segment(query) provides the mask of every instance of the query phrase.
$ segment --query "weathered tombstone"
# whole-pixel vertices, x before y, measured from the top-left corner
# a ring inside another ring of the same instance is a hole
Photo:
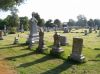
[[[6,25],[4,25],[4,36],[8,35],[6,34],[7,30],[6,29]]]
[[[69,33],[68,27],[65,27],[64,29],[64,33]]]
[[[89,33],[92,33],[92,28],[90,26],[89,30]]]
[[[18,38],[19,37],[15,37],[13,45],[14,44],[18,44],[19,43]]]
[[[36,51],[39,52],[43,52],[45,48],[44,41],[44,32],[42,28],[40,28],[39,35],[39,43],[38,47]]]
[[[50,53],[53,54],[51,53],[56,54],[63,52],[64,51],[60,46],[60,36],[56,31],[53,37],[54,39],[54,43],[52,49]]]
[[[84,35],[87,35],[88,34],[86,29],[85,31],[84,29]]]
[[[20,32],[21,30],[21,33],[24,33],[23,23],[21,26]]]
[[[83,39],[81,38],[75,37],[77,38],[73,38],[73,42],[72,53],[69,57],[69,59],[76,61],[81,63],[84,62],[85,58],[82,54],[83,41]]]
[[[100,36],[100,31],[99,29],[98,36],[99,38]]]
[[[3,33],[0,29],[0,40],[3,40]]]
[[[60,45],[63,46],[67,45],[68,43],[67,38],[65,36],[61,36],[60,34]]]
[[[38,22],[34,16],[35,14],[33,11],[32,16],[32,17],[30,21],[30,26],[29,24],[30,28],[30,34],[28,40],[27,39],[26,44],[28,44],[33,45],[30,43],[34,43],[38,41],[39,41],[39,36],[38,31],[37,22]]]

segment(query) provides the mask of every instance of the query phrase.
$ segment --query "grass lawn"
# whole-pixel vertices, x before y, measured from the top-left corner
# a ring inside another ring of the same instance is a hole
[[[64,33],[61,31],[59,31],[60,34],[66,36],[69,44],[68,46],[62,46],[65,52],[62,55],[61,53],[61,58],[55,58],[49,55],[49,51],[51,50],[51,47],[53,43],[53,36],[54,32],[45,32],[45,43],[48,49],[49,50],[46,50],[45,54],[38,54],[34,52],[38,45],[36,44],[33,45],[33,49],[32,50],[28,49],[28,46],[22,44],[25,43],[27,38],[26,34],[29,34],[27,33],[19,33],[20,37],[19,38],[19,44],[15,45],[12,45],[14,40],[14,37],[18,35],[16,34],[15,34],[4,36],[4,40],[0,40],[0,60],[2,60],[2,59],[8,62],[8,64],[14,67],[14,68],[18,73],[19,74],[99,74],[100,72],[100,37],[97,37],[98,33],[94,33],[94,32],[86,36],[85,37],[83,33]],[[84,39],[83,55],[86,57],[87,62],[82,64],[78,64],[74,62],[66,60],[71,53],[72,49],[72,43],[73,37],[78,37],[76,36],[81,37]]]

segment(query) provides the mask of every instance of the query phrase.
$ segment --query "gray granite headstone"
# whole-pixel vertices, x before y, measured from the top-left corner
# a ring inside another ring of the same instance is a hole
[[[69,33],[69,31],[68,27],[65,27],[64,29],[64,33]]]
[[[67,45],[68,43],[66,36],[61,36],[60,34],[60,45],[63,46]]]
[[[21,31],[20,29],[21,33],[24,33],[24,28],[22,23],[21,27]]]
[[[82,62],[84,62],[85,58],[82,54],[83,41],[83,39],[81,38],[75,37],[77,38],[73,38],[73,43],[72,52],[69,58],[73,60],[81,63]]]
[[[86,29],[85,31],[84,29],[84,35],[87,35],[88,34]]]
[[[55,54],[58,53],[65,51],[60,47],[60,36],[56,31],[53,37],[54,39],[54,44],[52,48],[51,52]]]
[[[27,44],[34,43],[38,41],[39,41],[39,36],[38,31],[37,22],[38,22],[34,16],[34,13],[32,13],[32,18],[31,18],[29,26],[30,26],[30,32],[28,40],[26,42]]]
[[[0,40],[3,40],[3,33],[1,29],[0,32]]]
[[[99,29],[98,36],[99,38],[100,36],[100,31]]]

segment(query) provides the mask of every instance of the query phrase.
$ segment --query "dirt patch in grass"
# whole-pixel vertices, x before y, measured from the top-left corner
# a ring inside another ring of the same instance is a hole
[[[9,66],[5,60],[0,60],[0,74],[17,74],[17,73],[14,69],[13,67]]]

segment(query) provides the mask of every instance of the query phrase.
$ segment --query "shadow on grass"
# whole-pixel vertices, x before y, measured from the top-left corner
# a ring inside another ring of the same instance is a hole
[[[35,61],[30,62],[22,64],[19,66],[18,65],[18,69],[20,67],[24,67],[24,68],[29,66],[43,62],[44,62],[48,60],[55,59],[55,58],[48,55],[46,56],[45,56]]]
[[[94,48],[94,50],[100,50],[100,48]]]
[[[74,65],[78,63],[74,62],[68,60],[66,61],[62,64],[61,64],[58,66],[45,72],[41,73],[42,74],[59,74],[64,71],[70,68],[70,66],[71,68],[73,64]]]
[[[37,53],[35,52],[31,52],[29,53],[28,53],[16,56],[8,57],[4,59],[9,60],[15,60],[13,59],[24,57],[29,56]]]
[[[7,49],[17,47],[22,47],[27,45],[23,44],[19,44],[13,45],[15,44],[8,44],[10,45],[5,45],[5,46],[0,48],[0,50],[3,49]]]
[[[95,57],[98,58],[99,57],[100,59],[100,54],[99,54]]]
[[[100,60],[92,59],[94,60],[87,60],[89,61],[100,62]]]

